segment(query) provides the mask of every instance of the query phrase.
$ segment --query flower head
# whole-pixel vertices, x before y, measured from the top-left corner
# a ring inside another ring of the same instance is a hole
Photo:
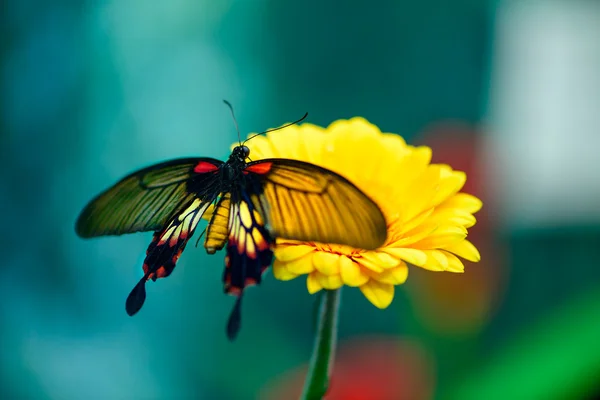
[[[386,218],[388,234],[386,243],[377,250],[369,251],[338,245],[277,239],[275,248],[274,277],[286,281],[306,274],[308,292],[315,293],[322,289],[337,289],[344,285],[359,288],[369,301],[379,308],[386,308],[393,300],[394,286],[404,283],[407,278],[409,264],[435,271],[464,272],[464,265],[458,256],[470,261],[480,261],[479,251],[467,240],[467,229],[476,223],[474,215],[483,205],[477,197],[460,192],[466,180],[466,175],[444,164],[430,164],[432,150],[426,146],[416,147],[408,145],[397,134],[383,133],[374,125],[358,116],[349,120],[338,120],[325,129],[308,123],[256,137],[247,143],[252,160],[276,157],[294,159],[312,163],[331,170],[347,178],[378,204]]]

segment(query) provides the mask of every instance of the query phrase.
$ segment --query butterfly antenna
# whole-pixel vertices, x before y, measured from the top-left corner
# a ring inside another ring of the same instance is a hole
[[[304,120],[308,116],[308,112],[306,112],[303,117],[295,121],[276,128],[272,128],[260,133],[258,133],[250,137],[243,142],[242,145],[253,138],[257,136],[265,134],[271,132],[283,129],[290,126],[297,124]]]
[[[234,112],[233,107],[230,102],[224,99],[223,102],[227,105],[230,110],[236,129],[238,136],[238,142],[242,145],[239,128]]]

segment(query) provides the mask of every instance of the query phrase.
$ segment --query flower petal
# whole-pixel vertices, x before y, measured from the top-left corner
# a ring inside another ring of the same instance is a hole
[[[458,243],[466,238],[467,232],[465,228],[461,226],[441,226],[427,237],[413,244],[411,247],[422,249],[430,249],[443,248]]]
[[[317,272],[313,272],[307,276],[306,285],[307,283],[307,289],[310,294],[314,294],[323,289],[323,288],[315,276],[319,273]]]
[[[477,212],[481,209],[483,204],[480,199],[472,195],[465,193],[458,193],[438,206],[441,208],[447,208],[460,209],[464,210],[473,214]]]
[[[441,251],[437,250],[424,250],[424,252],[427,256],[427,262],[420,267],[433,271],[443,271],[447,269],[449,265],[448,259],[446,257]]]
[[[435,189],[439,185],[441,170],[441,165],[429,165],[423,174],[412,182],[406,190],[408,195],[405,198],[405,203],[402,210],[402,221],[408,221],[415,217],[429,208],[435,193]]]
[[[275,248],[275,253],[274,251],[275,258],[283,262],[295,260],[303,257],[313,252],[316,249],[312,246],[306,245],[280,245]]]
[[[470,212],[459,209],[443,208],[441,209],[436,209],[432,216],[431,215],[431,220],[436,221],[447,223],[451,223],[462,226],[466,228],[473,226],[476,222],[476,218]]]
[[[372,279],[365,284],[359,287],[363,294],[372,304],[381,309],[387,308],[390,304],[393,299],[394,295],[394,286],[390,284],[382,283]]]
[[[384,270],[383,266],[379,262],[379,260],[374,251],[365,251],[358,256],[353,258],[354,260],[364,267],[378,273],[382,272]]]
[[[396,257],[394,257],[386,252],[381,250],[374,251],[372,255],[374,261],[376,261],[378,265],[382,266],[384,268],[392,268],[397,266],[402,262]]]
[[[345,284],[352,287],[356,287],[360,286],[364,284],[369,280],[369,276],[363,273],[358,263],[354,262],[351,258],[344,256],[339,256],[339,265],[340,275],[343,282]]]
[[[316,271],[315,276],[320,285],[325,289],[333,290],[340,288],[343,284],[342,280],[340,275],[325,275]]]
[[[434,212],[435,208],[431,207],[408,221],[404,222],[401,227],[400,232],[403,233],[408,232],[414,229],[420,225]]]
[[[469,261],[476,262],[480,261],[481,257],[479,252],[477,248],[469,241],[465,239],[462,241],[453,245],[444,247],[444,249],[457,255]]]
[[[424,224],[415,228],[411,231],[404,234],[403,237],[388,244],[388,246],[395,247],[405,247],[421,240],[425,238],[430,235],[438,229],[438,226],[434,224]]]
[[[458,192],[464,185],[466,181],[466,174],[461,171],[452,171],[450,167],[447,168],[451,171],[445,172],[450,174],[442,179],[441,179],[438,187],[432,200],[431,206],[435,206],[443,202]]]
[[[409,248],[390,248],[388,247],[381,250],[408,263],[417,266],[421,266],[425,264],[427,260],[427,256],[422,250]]]
[[[312,257],[308,256],[305,257],[286,262],[285,263],[287,268],[289,272],[300,275],[305,274],[312,273],[315,269],[313,264]],[[277,258],[276,261],[277,263]]]
[[[387,269],[376,277],[374,279],[382,283],[390,284],[395,285],[403,284],[406,280],[408,276],[408,268],[406,264],[402,264],[402,265],[391,269]]]
[[[289,271],[286,264],[279,261],[280,260],[276,260],[273,264],[273,274],[276,279],[284,281],[287,281],[295,278],[298,277],[298,274],[293,273]]]
[[[460,259],[453,254],[446,251],[441,251],[446,257],[448,261],[448,266],[446,270],[452,272],[459,273],[463,273],[464,271],[464,265]]]
[[[312,254],[312,262],[315,268],[320,272],[325,275],[339,275],[339,261],[340,255],[321,251],[322,252],[316,252]]]

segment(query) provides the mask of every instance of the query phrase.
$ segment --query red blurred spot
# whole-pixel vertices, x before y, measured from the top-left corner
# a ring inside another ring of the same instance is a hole
[[[406,286],[415,310],[417,319],[430,330],[445,336],[451,335],[460,337],[476,334],[491,318],[506,281],[507,267],[503,261],[505,250],[494,233],[498,231],[497,222],[492,216],[498,215],[488,194],[495,191],[494,182],[485,178],[493,166],[485,152],[483,144],[483,133],[465,123],[457,122],[446,122],[433,125],[425,131],[420,142],[432,148],[432,162],[449,164],[453,169],[467,172],[467,181],[461,191],[472,194],[482,199],[484,205],[481,211],[475,214],[478,223],[469,229],[468,239],[476,245],[483,257],[479,263],[464,262],[465,274],[446,273],[436,274],[417,268],[412,268],[409,282]]]
[[[204,161],[200,161],[196,166],[195,165],[194,172],[198,173],[202,173],[213,172],[219,169],[218,168],[217,166],[209,162]]]
[[[339,348],[328,390],[324,398],[328,400],[424,400],[432,398],[435,383],[433,359],[417,342],[385,337],[367,337],[343,343]],[[299,398],[306,374],[306,366],[287,373],[260,394],[261,399],[274,400]]]

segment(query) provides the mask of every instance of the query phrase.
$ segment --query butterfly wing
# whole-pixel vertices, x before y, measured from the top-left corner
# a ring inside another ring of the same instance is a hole
[[[220,168],[223,163],[219,160],[208,158],[187,158],[165,162],[140,170],[129,175],[91,201],[82,212],[76,223],[76,232],[82,237],[91,237],[105,235],[113,235],[152,230],[156,231],[148,248],[143,266],[144,275],[128,296],[126,303],[126,310],[129,315],[133,315],[139,311],[146,299],[145,284],[149,279],[163,278],[170,275],[203,214],[220,193]]]
[[[91,201],[80,214],[76,224],[76,231],[79,236],[86,238],[105,235],[117,235],[142,231],[159,231],[177,213],[181,211],[196,198],[202,198],[215,191],[214,187],[217,183],[216,173],[223,162],[210,158],[187,158],[169,161],[142,169],[127,176]]]
[[[378,248],[385,242],[387,235],[386,221],[379,207],[366,195],[347,179],[334,172],[306,162],[284,159],[267,159],[249,163],[245,170],[252,203],[259,213],[265,217],[270,236],[294,240],[341,244],[369,250]]]
[[[165,228],[155,233],[146,253],[146,257],[143,265],[144,275],[131,292],[126,301],[126,310],[129,315],[133,315],[140,310],[146,298],[145,283],[151,279],[154,281],[158,278],[164,278],[170,275],[174,269],[177,262],[187,243],[192,236],[197,225],[208,207],[216,197],[216,195],[201,199],[196,198],[171,220]]]
[[[225,292],[237,296],[236,302],[227,325],[227,335],[231,341],[235,338],[240,328],[241,320],[241,302],[244,289],[249,286],[260,284],[262,275],[271,264],[273,257],[273,253],[271,249],[272,238],[266,228],[262,217],[250,199],[255,193],[248,191],[249,188],[235,187],[231,194],[228,229],[229,233],[227,244],[227,254],[225,260],[225,268],[223,278]]]

